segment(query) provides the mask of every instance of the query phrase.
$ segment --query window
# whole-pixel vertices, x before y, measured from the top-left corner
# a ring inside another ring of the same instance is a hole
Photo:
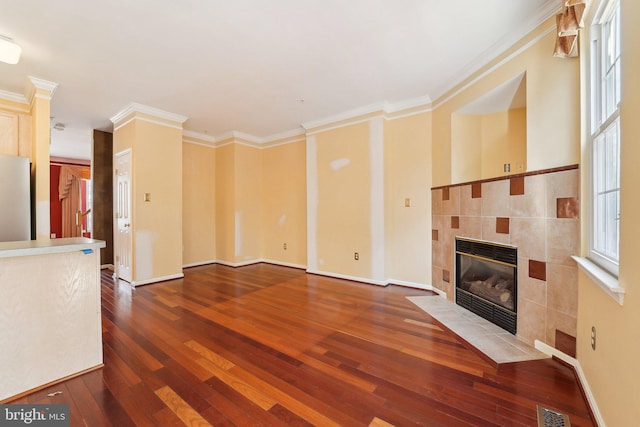
[[[618,0],[604,0],[602,9],[591,28],[591,69],[590,73],[591,93],[591,177],[591,224],[590,257],[593,261],[617,277],[618,271],[619,247],[620,191],[620,113],[619,109],[621,93],[620,61],[620,9]]]

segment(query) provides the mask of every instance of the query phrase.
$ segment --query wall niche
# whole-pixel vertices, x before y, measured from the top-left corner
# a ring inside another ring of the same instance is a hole
[[[522,73],[479,97],[455,111],[451,116],[452,164],[452,183],[461,183],[526,172],[527,139],[526,74]]]

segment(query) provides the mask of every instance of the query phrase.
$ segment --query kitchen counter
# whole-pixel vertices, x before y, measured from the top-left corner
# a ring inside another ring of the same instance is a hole
[[[105,246],[105,242],[86,238],[67,238],[61,239],[0,243],[0,367],[0,403],[12,401],[21,396],[64,380],[101,367],[103,362],[101,324],[100,280],[100,255],[98,249]]]
[[[34,240],[11,242],[0,242],[0,258],[16,257],[33,255],[90,250],[95,250],[107,246],[104,241],[86,238],[59,238],[61,239],[41,240]]]

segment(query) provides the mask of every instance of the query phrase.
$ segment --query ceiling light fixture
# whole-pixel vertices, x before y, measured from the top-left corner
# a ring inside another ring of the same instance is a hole
[[[0,35],[0,61],[10,64],[17,64],[20,58],[21,52],[21,47],[18,45],[11,39],[5,36]]]

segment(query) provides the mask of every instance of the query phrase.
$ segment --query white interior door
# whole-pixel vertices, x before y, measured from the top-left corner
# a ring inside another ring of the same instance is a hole
[[[114,237],[115,257],[115,277],[130,282],[132,281],[132,238],[131,231],[132,227],[131,214],[131,149],[115,154],[114,217],[114,221],[116,232]]]

